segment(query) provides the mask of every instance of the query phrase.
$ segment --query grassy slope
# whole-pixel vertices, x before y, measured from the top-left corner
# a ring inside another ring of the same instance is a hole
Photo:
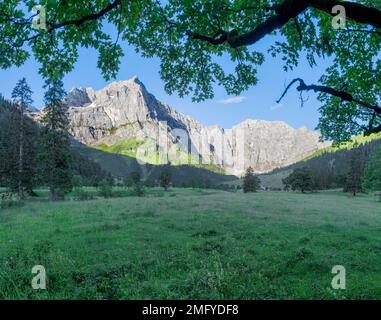
[[[307,161],[314,158],[318,157],[327,153],[334,153],[341,150],[350,150],[356,147],[357,146],[369,143],[376,140],[381,140],[381,131],[380,133],[376,133],[369,135],[371,136],[366,136],[360,135],[355,137],[350,141],[337,145],[328,147],[321,150],[317,151],[308,157],[303,160],[303,162]]]
[[[180,165],[167,166],[153,165],[148,164],[144,165],[139,164],[136,158],[114,153],[102,151],[73,141],[73,146],[83,155],[91,159],[100,165],[102,169],[112,174],[117,177],[127,177],[133,172],[140,172],[144,180],[156,180],[164,169],[169,169],[172,175],[172,181],[177,184],[180,185],[185,182],[189,183],[192,180],[204,181],[207,180],[215,184],[219,184],[223,182],[236,180],[235,176],[223,174],[221,170],[218,173],[217,167],[205,165],[200,166]]]
[[[26,207],[3,210],[0,215],[0,298],[100,298],[104,299],[127,298],[197,298],[286,299],[295,298],[333,299],[350,298],[381,298],[381,229],[380,225],[381,205],[365,195],[354,199],[339,193],[298,194],[294,193],[266,193],[248,194],[198,190],[174,189],[167,193],[156,191],[144,199],[133,197],[85,202],[64,202],[51,204],[44,202],[27,203]],[[48,290],[37,292],[30,289],[31,267],[37,264],[45,265],[48,276]],[[335,291],[331,289],[331,268],[335,265],[344,265],[347,270],[347,290]]]
[[[138,150],[145,143],[147,143],[147,150],[149,145],[153,150],[157,147],[151,143],[140,140],[133,138],[120,140],[112,145],[108,145],[104,144],[94,145],[93,147],[101,151],[108,153],[122,155],[127,156],[131,158],[144,160],[144,162],[149,164],[156,165],[163,165],[160,162],[160,154],[156,151],[152,151],[147,154],[149,155],[139,155]],[[205,164],[199,163],[199,160],[194,158],[189,152],[189,154],[185,152],[180,149],[178,149],[176,154],[174,154],[171,156],[177,160],[171,162],[172,166],[187,165],[198,168],[205,169],[210,171],[221,175],[225,174],[225,170],[217,165],[211,164]]]
[[[328,147],[320,150],[308,157],[303,160],[304,162],[327,153],[333,153],[342,150],[350,150],[354,148],[359,145],[363,145],[371,142],[376,140],[380,140],[381,138],[381,133],[376,133],[369,136],[365,136],[361,135],[355,137],[350,141],[337,145]]]

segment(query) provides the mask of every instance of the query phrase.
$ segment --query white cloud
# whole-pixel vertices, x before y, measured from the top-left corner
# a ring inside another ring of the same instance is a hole
[[[270,111],[274,111],[283,107],[284,105],[281,103],[278,103],[274,104],[274,105],[270,107]]]
[[[229,98],[222,100],[219,101],[219,103],[224,104],[237,104],[242,102],[248,99],[247,97],[243,96],[236,96],[238,97]]]

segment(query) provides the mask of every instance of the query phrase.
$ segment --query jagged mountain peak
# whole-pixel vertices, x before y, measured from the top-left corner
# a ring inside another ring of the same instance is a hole
[[[217,125],[211,126],[206,126],[189,116],[182,115],[170,106],[157,100],[146,88],[136,75],[132,79],[112,82],[105,87],[95,92],[92,88],[83,88],[73,89],[66,99],[72,106],[69,110],[72,135],[80,142],[92,145],[113,145],[122,141],[131,140],[148,140],[155,141],[158,146],[158,132],[164,132],[160,124],[163,120],[168,126],[164,131],[168,134],[168,148],[177,144],[180,138],[182,142],[181,148],[188,153],[187,141],[177,129],[187,132],[190,146],[202,151],[208,148],[212,153],[211,158],[212,164],[223,167],[227,173],[241,175],[247,167],[252,166],[256,172],[268,172],[275,168],[289,165],[301,160],[327,145],[320,142],[320,136],[318,132],[310,131],[305,128],[294,129],[284,121],[269,121],[254,119],[248,119],[238,124],[231,129],[226,130]],[[238,154],[242,157],[244,161],[231,158]],[[237,151],[241,144],[245,147],[244,152]],[[244,130],[243,136],[238,130]],[[237,141],[236,137],[240,137],[242,141]],[[200,148],[200,141],[205,145]],[[228,159],[223,159],[226,154]]]
[[[120,80],[112,82],[97,92],[100,92],[106,90],[123,90],[123,88],[129,88],[143,91],[147,92],[147,90],[144,84],[140,81],[139,77],[136,75],[131,78],[126,80]]]
[[[93,88],[89,87],[85,88],[86,87],[81,87],[77,88],[72,88],[69,92],[65,99],[66,104],[70,107],[84,107],[89,105],[94,101],[96,94]]]
[[[76,87],[71,89],[68,94],[65,98],[65,101],[69,107],[86,107],[98,99],[102,100],[115,98],[114,92],[118,97],[127,93],[135,94],[140,93],[141,96],[148,96],[149,94],[143,83],[139,79],[136,75],[130,79],[117,81],[112,82],[100,90],[96,91],[91,87]]]

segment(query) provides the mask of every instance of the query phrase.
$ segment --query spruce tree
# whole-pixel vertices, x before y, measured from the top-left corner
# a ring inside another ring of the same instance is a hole
[[[365,190],[374,191],[380,191],[380,199],[379,199],[381,202],[381,146],[379,146],[379,147],[374,153],[365,170],[364,178],[363,183],[363,187]]]
[[[18,129],[18,175],[17,179],[18,183],[18,194],[21,200],[25,198],[24,167],[24,149],[25,139],[24,116],[25,110],[33,103],[32,96],[32,91],[27,82],[25,78],[18,81],[15,87],[12,92],[12,98],[15,103],[19,109],[20,113],[20,117]]]
[[[254,173],[253,169],[250,166],[246,171],[245,175],[243,179],[243,189],[244,193],[252,192],[256,192],[260,185],[260,180]]]
[[[360,149],[359,149],[357,144],[355,144],[353,149],[350,155],[348,171],[347,172],[345,184],[344,188],[344,192],[350,192],[354,197],[358,193],[362,191],[362,179],[364,171],[364,165],[363,156]]]
[[[63,88],[63,81],[59,78],[47,80],[44,88],[46,89],[45,98],[46,106],[44,110],[44,115],[42,120],[43,126],[41,134],[41,148],[40,157],[41,173],[44,180],[47,184],[49,188],[49,200],[55,201],[72,189],[72,175],[70,167],[71,163],[71,152],[68,129],[68,125],[67,108],[63,100],[65,96],[65,92]]]

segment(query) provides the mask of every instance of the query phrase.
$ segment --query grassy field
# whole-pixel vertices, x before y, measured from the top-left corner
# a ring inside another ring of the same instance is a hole
[[[381,205],[370,196],[351,198],[344,194],[336,192],[308,194],[266,192],[253,194],[231,193],[209,190],[173,189],[166,193],[156,190],[144,198],[132,197],[51,203],[40,199],[29,202],[23,207],[6,209],[0,212],[0,298],[15,299],[184,299],[381,299]],[[47,273],[47,290],[33,290],[30,283],[33,276],[31,270],[34,265],[43,265]],[[347,275],[347,290],[332,290],[331,285],[333,265],[344,265]]]

